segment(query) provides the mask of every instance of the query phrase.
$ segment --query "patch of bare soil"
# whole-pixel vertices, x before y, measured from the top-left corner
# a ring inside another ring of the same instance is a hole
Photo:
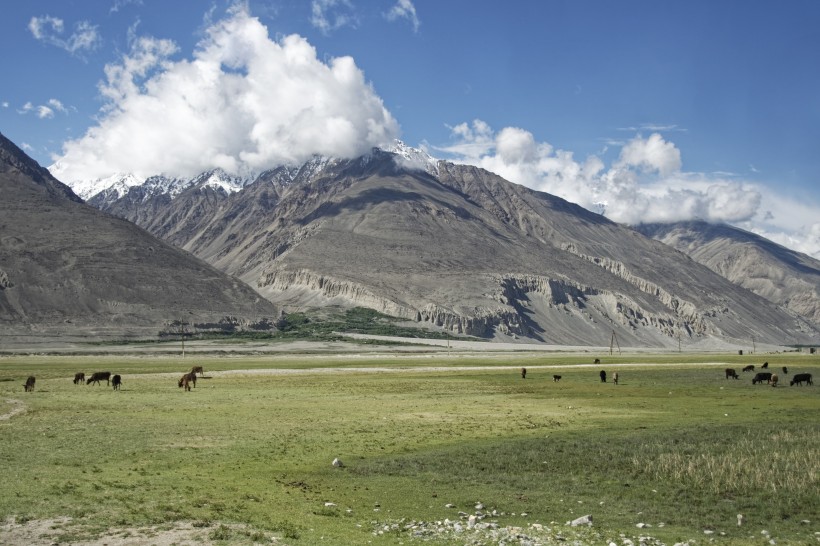
[[[4,546],[28,546],[69,544],[73,546],[212,546],[218,544],[247,545],[264,543],[269,544],[282,544],[277,537],[251,529],[243,525],[212,523],[178,522],[152,526],[112,528],[102,533],[85,530],[82,522],[66,517],[64,518],[22,521],[10,520],[0,524],[0,544]]]
[[[25,411],[25,407],[24,403],[20,400],[14,399],[7,399],[6,402],[11,405],[11,409],[5,413],[0,414],[0,421],[7,420],[11,419],[12,417]]]

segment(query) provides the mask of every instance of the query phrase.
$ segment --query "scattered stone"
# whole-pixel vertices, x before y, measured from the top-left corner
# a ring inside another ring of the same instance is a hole
[[[636,527],[641,529],[651,527],[651,525],[650,524],[642,523],[638,523],[636,526]]]
[[[584,525],[591,526],[593,519],[591,515],[586,515],[571,521],[570,525],[573,527]]]
[[[339,468],[343,467],[344,465],[342,461],[338,458],[334,458],[334,459],[332,462],[332,466]]]
[[[474,515],[470,515],[467,522],[467,527],[470,529],[474,528],[476,524],[476,516]]]
[[[745,521],[745,516],[742,514],[738,514],[737,517],[737,524],[738,526],[742,526]]]
[[[444,506],[447,508],[454,508],[455,506],[454,504],[450,503],[449,503]]]
[[[485,506],[480,502],[476,504],[475,507],[476,510],[484,510]]]
[[[707,529],[703,531],[705,535],[710,535],[714,534],[714,531],[712,530]]]
[[[801,519],[800,523],[806,525],[811,523],[811,521],[806,519],[802,520]]]
[[[325,502],[324,505],[326,507],[333,507],[337,506],[336,503],[330,502]]]

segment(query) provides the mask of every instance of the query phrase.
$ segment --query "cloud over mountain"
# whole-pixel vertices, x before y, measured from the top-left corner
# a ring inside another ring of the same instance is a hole
[[[570,151],[556,149],[547,142],[538,142],[530,132],[520,128],[508,127],[495,131],[481,119],[451,127],[453,143],[437,149],[450,155],[453,160],[483,167],[514,182],[559,196],[605,215],[614,221],[631,224],[646,222],[672,222],[698,219],[714,223],[723,222],[739,226],[814,256],[820,255],[820,226],[812,216],[812,207],[773,194],[757,184],[741,180],[729,174],[684,172],[680,150],[656,131],[645,137],[637,135],[622,145],[619,155],[608,167],[601,158],[592,155],[579,162]]]
[[[130,172],[142,177],[160,173],[190,176],[216,166],[233,173],[256,170],[280,164],[300,163],[315,154],[351,158],[398,136],[398,124],[350,56],[340,57],[324,62],[318,59],[315,48],[297,34],[273,41],[264,26],[243,7],[233,7],[225,18],[212,24],[190,59],[173,59],[179,49],[172,41],[148,37],[134,38],[130,52],[117,63],[105,66],[106,80],[99,85],[106,102],[100,113],[99,122],[81,137],[64,143],[62,155],[51,171],[65,181],[103,177],[116,172]]]

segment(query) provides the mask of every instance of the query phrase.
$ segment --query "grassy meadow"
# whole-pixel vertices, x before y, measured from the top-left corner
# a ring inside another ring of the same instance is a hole
[[[73,519],[59,530],[58,543],[90,540],[115,528],[171,525],[180,521],[194,522],[212,541],[235,543],[326,544],[488,544],[446,534],[424,542],[402,527],[408,522],[455,520],[481,502],[499,525],[527,528],[536,522],[568,537],[586,537],[591,545],[647,534],[671,544],[693,539],[721,544],[816,544],[820,523],[820,385],[789,388],[788,381],[797,372],[810,372],[820,380],[820,357],[794,354],[756,356],[667,354],[606,357],[602,366],[588,367],[590,356],[511,354],[503,356],[432,356],[338,357],[317,355],[196,357],[207,373],[190,393],[178,388],[175,380],[195,361],[169,357],[101,356],[0,356],[0,415],[13,414],[0,422],[0,520],[23,522],[67,516]],[[123,389],[72,384],[74,373],[107,370],[123,375]],[[781,376],[781,386],[754,385],[740,367],[764,360]],[[592,513],[595,525],[586,531],[570,528],[565,522]],[[620,374],[620,385],[598,381],[599,368]],[[38,377],[34,393],[22,392],[27,375]],[[725,380],[725,366],[736,367],[741,380]],[[506,366],[528,367],[527,379]],[[330,465],[336,456],[345,463],[341,469]],[[737,527],[738,513],[746,515],[746,525]],[[298,370],[286,373],[263,373],[267,369]]]

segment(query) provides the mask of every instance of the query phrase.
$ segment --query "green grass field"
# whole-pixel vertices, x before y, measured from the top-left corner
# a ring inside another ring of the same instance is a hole
[[[490,536],[452,533],[415,536],[408,523],[459,520],[459,511],[474,515],[478,501],[490,515],[484,521],[531,530],[534,522],[550,529],[539,544],[557,543],[557,535],[586,544],[606,544],[645,534],[670,544],[691,540],[724,544],[817,544],[820,528],[820,385],[789,388],[788,379],[798,372],[810,372],[820,380],[820,357],[803,355],[766,355],[772,369],[781,376],[781,386],[752,385],[749,372],[737,380],[725,380],[722,368],[762,362],[761,356],[681,355],[608,357],[602,366],[588,368],[589,356],[511,354],[504,357],[391,356],[382,358],[322,357],[196,357],[207,373],[190,394],[177,387],[176,379],[194,361],[166,357],[54,356],[0,357],[0,415],[14,414],[0,422],[0,520],[35,521],[67,516],[73,519],[58,530],[57,543],[91,540],[112,530],[193,522],[211,541],[231,543],[328,544],[495,544]],[[73,372],[104,370],[123,375],[123,389],[72,384]],[[570,528],[565,522],[592,513],[595,523],[590,529]],[[620,373],[620,385],[598,381],[600,368]],[[22,392],[27,375],[38,377],[34,393]],[[502,366],[528,366],[527,379]],[[266,369],[295,369],[298,373],[261,373]],[[341,369],[339,373],[311,371],[317,367]],[[346,464],[340,469],[330,465],[336,456]],[[370,367],[370,372],[343,371],[351,367]],[[737,527],[738,513],[746,515],[746,525]],[[442,366],[441,371],[417,370],[421,367]],[[462,366],[487,366],[479,370],[463,370]]]

